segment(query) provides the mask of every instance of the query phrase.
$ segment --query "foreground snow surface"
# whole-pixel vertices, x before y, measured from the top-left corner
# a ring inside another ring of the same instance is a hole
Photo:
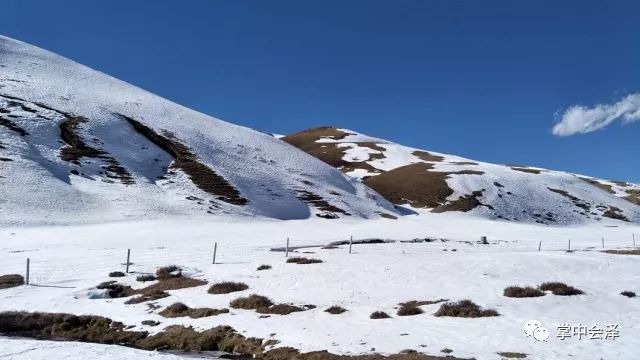
[[[634,231],[640,244],[640,227],[614,227],[616,222],[579,227],[555,227],[514,224],[446,214],[426,214],[395,220],[320,220],[286,221],[267,220],[240,222],[227,217],[210,220],[186,219],[76,226],[4,228],[0,230],[0,274],[23,273],[26,259],[30,257],[32,286],[0,290],[0,311],[19,310],[102,315],[153,333],[175,323],[202,329],[229,324],[244,335],[279,340],[279,346],[291,346],[305,351],[326,350],[339,354],[392,353],[409,348],[437,356],[443,348],[453,349],[453,356],[481,359],[499,359],[498,351],[528,353],[527,359],[635,359],[640,349],[639,327],[640,300],[619,295],[624,290],[640,292],[638,272],[640,257],[601,253],[603,237],[607,248],[631,247]],[[132,273],[119,281],[141,287],[135,280],[137,273],[148,272],[169,264],[181,265],[189,275],[212,282],[239,281],[249,284],[250,290],[224,295],[209,295],[206,286],[172,291],[170,297],[156,301],[162,308],[151,311],[146,304],[124,305],[125,299],[96,298],[95,285],[108,280],[108,272],[123,270],[127,249],[131,248]],[[272,315],[265,319],[253,311],[232,309],[229,314],[197,319],[183,318],[165,319],[156,312],[178,300],[191,307],[225,308],[235,298],[255,293],[267,296],[276,302],[317,305],[316,309],[284,316]],[[424,314],[399,318],[395,309],[400,301],[449,299],[453,300],[469,299],[483,307],[498,310],[500,317],[473,319],[434,317],[440,304],[423,306]],[[516,299],[502,296],[505,286],[535,286],[548,281],[561,281],[585,291],[585,295],[564,297],[548,294],[544,297]],[[616,340],[556,339],[556,326],[564,323],[585,326],[619,324],[620,336]],[[124,358],[129,349],[44,342],[41,349],[25,358],[57,354],[52,346],[78,346],[79,351],[59,358],[87,358],[85,351],[96,351],[96,358]],[[275,247],[283,247],[288,236],[292,247],[315,245],[294,250],[294,255],[322,259],[324,263],[307,265],[286,264],[284,253],[270,250]],[[350,255],[346,245],[335,249],[320,249],[331,241],[347,239],[351,234],[355,239],[378,238],[398,241],[384,244],[354,245]],[[521,326],[527,320],[539,320],[552,334],[547,343],[526,337]],[[340,315],[330,315],[323,310],[332,305],[340,305],[349,311]],[[370,320],[369,315],[378,309],[391,315],[392,319]],[[9,354],[16,345],[0,339],[2,354]],[[419,243],[398,242],[424,237],[446,239]],[[141,320],[160,320],[161,326],[149,327],[141,325]],[[217,264],[211,264],[213,243],[218,242]],[[271,264],[272,270],[255,271],[260,264]],[[488,235],[489,245],[478,244],[481,235]],[[139,357],[161,355],[142,352]],[[573,252],[566,252],[570,238]]]
[[[194,359],[191,357],[184,357],[165,353],[137,350],[121,346],[68,342],[43,341],[24,339],[0,338],[0,359],[49,360],[53,359],[60,360],[84,359],[99,360],[123,360],[142,359],[165,360]]]

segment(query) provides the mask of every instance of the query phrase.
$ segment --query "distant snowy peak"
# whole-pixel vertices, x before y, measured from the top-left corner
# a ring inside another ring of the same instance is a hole
[[[364,183],[397,205],[408,205],[414,208],[424,208],[436,213],[451,211],[465,212],[490,218],[548,224],[571,224],[592,221],[607,221],[614,220],[640,222],[640,186],[635,184],[605,180],[563,172],[519,165],[501,165],[481,162],[460,157],[407,147],[346,129],[330,127],[321,127],[286,136],[283,140],[337,168]]]
[[[398,216],[394,206],[369,188],[318,160],[292,147],[273,136],[222,121],[184,107],[60,56],[0,35],[0,218],[3,223],[79,222],[104,221],[175,215],[201,215],[256,216],[280,219],[355,217],[373,218]]]

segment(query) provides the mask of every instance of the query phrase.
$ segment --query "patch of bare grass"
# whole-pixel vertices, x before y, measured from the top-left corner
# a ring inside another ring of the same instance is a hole
[[[273,302],[268,298],[264,296],[254,294],[247,297],[238,298],[234,300],[230,303],[230,307],[237,309],[256,310],[262,308],[267,308],[273,305]]]
[[[133,304],[137,304],[150,301],[153,301],[168,297],[170,296],[167,292],[159,290],[155,290],[153,291],[148,291],[140,296],[134,297],[126,301],[125,304],[129,305]]]
[[[156,279],[156,277],[154,275],[150,274],[143,274],[136,277],[136,281],[140,282],[144,282],[155,281]]]
[[[304,308],[288,304],[276,304],[269,307],[256,309],[257,312],[263,314],[269,314],[286,315],[290,314],[294,312],[301,312],[307,310]]]
[[[117,271],[109,273],[109,277],[113,278],[118,277],[125,277],[125,275],[124,273],[119,271]]]
[[[330,314],[336,315],[341,314],[347,311],[347,310],[339,306],[332,306],[328,308],[324,311]]]
[[[545,293],[539,289],[531,287],[525,287],[511,286],[504,289],[503,295],[506,297],[517,298],[522,298],[539,297],[545,295]]]
[[[293,258],[288,258],[286,262],[288,263],[303,264],[309,264],[322,263],[323,261],[319,259],[308,258],[302,257],[291,257]]]
[[[191,308],[182,303],[177,302],[167,307],[158,314],[164,317],[171,318],[183,317],[187,316],[191,318],[198,318],[214,316],[230,312],[228,309],[197,308]]]
[[[270,270],[272,267],[269,265],[264,264],[262,265],[261,265],[255,270],[259,271]]]
[[[490,309],[482,309],[481,307],[469,300],[462,300],[458,302],[448,303],[442,304],[438,311],[433,315],[439,317],[447,316],[448,317],[457,317],[470,318],[489,317],[498,316],[499,314],[496,310]]]
[[[222,282],[214,284],[209,288],[208,293],[211,294],[225,294],[247,290],[250,287],[244,283],[236,282]]]
[[[564,296],[582,295],[584,292],[578,289],[560,282],[546,282],[539,286],[539,289],[543,291],[551,291],[555,295]]]
[[[418,315],[424,313],[424,311],[414,303],[405,303],[400,305],[400,307],[397,312],[398,317],[399,316],[411,316]]]
[[[24,279],[21,275],[15,274],[7,274],[9,275],[4,275],[0,276],[0,289],[5,289],[19,286],[24,285]]]
[[[640,249],[626,249],[622,250],[608,250],[604,251],[604,252],[609,254],[628,255],[640,255]]]
[[[375,311],[370,315],[370,319],[382,319],[391,318],[386,312],[380,311]]]
[[[636,293],[631,291],[622,291],[620,294],[624,296],[629,298],[633,298],[636,297]]]
[[[523,353],[515,352],[500,352],[496,354],[500,355],[502,358],[513,359],[523,359],[527,357],[528,355]]]

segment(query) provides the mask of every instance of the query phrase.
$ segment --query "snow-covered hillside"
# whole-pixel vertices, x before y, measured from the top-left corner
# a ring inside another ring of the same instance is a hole
[[[396,204],[429,209],[433,212],[461,211],[496,219],[554,224],[571,224],[614,219],[618,221],[640,222],[640,185],[606,180],[564,172],[517,165],[501,165],[481,162],[460,157],[412,148],[364,135],[350,130],[324,127],[304,131],[282,138],[286,141],[336,167],[351,176],[360,180]]]
[[[366,187],[314,158],[269,135],[219,120],[186,108],[45,50],[5,37],[0,37],[0,223],[62,223],[117,220],[180,214],[189,216],[215,214],[258,216],[282,219],[302,219],[315,215],[328,218],[346,216],[371,218],[395,213],[394,206]]]

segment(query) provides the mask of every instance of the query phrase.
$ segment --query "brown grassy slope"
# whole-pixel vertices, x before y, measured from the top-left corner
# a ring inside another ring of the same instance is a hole
[[[119,115],[130,123],[136,131],[144,136],[149,140],[169,154],[174,158],[174,162],[172,166],[180,169],[186,173],[197,187],[225,202],[236,205],[244,205],[249,201],[242,196],[238,190],[234,187],[225,179],[199,160],[186,145],[182,144],[174,135],[166,131],[161,135],[152,129],[133,119],[123,115]]]
[[[328,138],[336,140],[341,140],[350,134],[337,129],[333,127],[320,127],[285,136],[282,140],[315,157],[328,164],[345,172],[352,171],[356,169],[363,169],[370,172],[379,173],[383,171],[377,169],[365,162],[350,162],[343,160],[346,148],[339,148],[336,143],[317,143],[316,141],[322,138]],[[381,151],[385,150],[376,144],[371,142],[362,142],[357,145],[368,147],[374,150]],[[368,160],[382,158],[382,154],[371,154]]]

